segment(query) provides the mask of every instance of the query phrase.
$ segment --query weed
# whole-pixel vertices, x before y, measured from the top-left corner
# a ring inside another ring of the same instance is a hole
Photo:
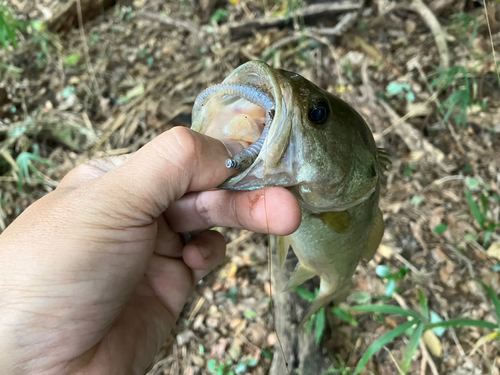
[[[12,14],[12,10],[6,5],[0,2],[0,44],[2,48],[6,49],[10,46],[17,47],[18,42],[17,39],[17,30],[21,28],[22,26],[21,22],[13,18]]]
[[[218,24],[225,21],[226,20],[228,16],[228,12],[225,10],[220,8],[216,10],[210,18],[210,23],[218,23]]]
[[[470,46],[476,37],[477,37],[479,24],[476,19],[472,14],[468,13],[459,13],[449,16],[452,20],[452,27],[458,34],[459,38],[463,39],[467,39],[467,33],[470,29],[471,24],[472,26],[472,31],[470,36],[468,39],[468,43]]]
[[[452,85],[456,87],[452,94],[442,103],[438,109],[441,112],[445,112],[443,120],[444,124],[448,121],[455,110],[457,111],[455,118],[455,123],[460,126],[464,127],[467,123],[467,109],[473,104],[472,97],[472,91],[470,79],[468,74],[464,67],[460,66],[454,66],[447,70],[443,70],[437,67],[437,72],[431,75],[434,76],[438,75],[430,84],[430,88],[438,88],[439,91],[442,92],[452,86]]]
[[[75,53],[77,54],[72,54],[66,57],[63,61],[63,65],[66,67],[72,67],[76,65],[77,65],[81,58],[82,57],[81,54]]]
[[[490,241],[491,236],[496,230],[500,228],[500,223],[490,220],[488,217],[490,198],[496,201],[496,195],[490,191],[490,187],[483,184],[476,179],[468,177],[465,181],[467,188],[463,190],[465,197],[471,211],[473,217],[483,232],[484,232],[483,247]],[[475,201],[471,193],[471,192],[479,190],[480,192],[479,202]],[[475,240],[474,236],[466,236],[466,239],[471,240]]]
[[[321,308],[316,314],[312,315],[308,322],[306,324],[306,334],[310,334],[313,328],[315,333],[315,341],[316,345],[320,345],[326,327],[326,323],[325,308]],[[318,289],[313,292],[308,291],[303,288],[299,287],[295,287],[294,290],[301,298],[309,302],[312,302],[318,294]]]
[[[37,169],[34,164],[34,162],[46,165],[50,167],[56,167],[56,165],[48,160],[38,156],[38,144],[33,144],[33,153],[27,152],[22,152],[18,155],[16,159],[16,163],[19,168],[17,185],[20,193],[24,192],[23,191],[23,184],[26,183],[30,185],[32,184],[30,174],[30,170],[36,178],[43,183],[44,180],[41,174]]]
[[[213,374],[220,375],[233,375],[246,373],[249,368],[255,367],[259,362],[253,358],[249,358],[249,359],[239,362],[234,365],[232,361],[228,361],[224,363],[217,363],[217,361],[212,359],[207,361],[207,367],[209,371]]]
[[[480,320],[466,319],[452,319],[444,322],[437,314],[429,310],[428,301],[422,291],[418,290],[420,312],[402,308],[397,306],[387,305],[364,305],[345,308],[344,312],[350,316],[349,312],[368,312],[372,313],[397,315],[407,317],[408,321],[386,333],[372,344],[364,354],[358,363],[354,371],[353,375],[359,374],[369,361],[373,355],[390,342],[403,334],[407,334],[410,338],[402,359],[401,368],[405,374],[409,370],[412,358],[425,331],[431,329],[439,336],[443,335],[445,327],[450,327],[475,326],[476,327],[495,330],[495,332],[482,337],[482,342],[494,339],[499,337],[500,327],[500,300],[492,288],[479,281],[493,302],[499,323],[496,324]]]
[[[407,266],[403,267],[393,274],[388,267],[384,265],[380,265],[376,267],[376,272],[379,277],[387,280],[385,292],[386,296],[391,297],[396,290],[397,282],[402,280],[406,274],[407,274],[408,270]]]
[[[444,233],[447,229],[447,225],[443,223],[440,223],[433,229],[434,233],[439,234],[440,234]]]
[[[409,102],[414,102],[416,99],[415,95],[412,90],[410,85],[406,83],[395,82],[393,81],[388,84],[386,88],[386,91],[389,96],[397,96],[404,93],[405,95],[404,94],[405,99]]]

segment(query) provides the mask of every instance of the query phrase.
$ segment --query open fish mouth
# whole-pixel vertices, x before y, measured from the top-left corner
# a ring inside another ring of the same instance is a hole
[[[241,66],[234,71],[220,84],[209,87],[198,96],[193,107],[193,130],[220,140],[225,144],[232,157],[226,161],[226,167],[234,169],[240,173],[228,179],[219,187],[234,190],[254,190],[268,185],[279,186],[291,186],[296,184],[290,165],[283,157],[289,145],[291,126],[287,120],[287,109],[279,79],[274,70],[265,63],[253,61]]]

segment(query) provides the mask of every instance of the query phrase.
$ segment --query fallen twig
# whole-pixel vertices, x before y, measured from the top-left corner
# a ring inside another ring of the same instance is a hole
[[[149,20],[158,22],[164,25],[170,26],[174,28],[182,29],[190,32],[191,33],[196,34],[200,32],[200,27],[194,23],[184,20],[176,19],[166,16],[156,14],[148,13],[137,13],[136,18]]]
[[[253,31],[267,28],[283,26],[290,19],[297,17],[309,18],[314,17],[320,17],[347,12],[354,12],[355,14],[361,9],[363,2],[341,1],[343,2],[324,3],[311,5],[304,7],[292,12],[288,15],[278,16],[278,17],[254,19],[241,22],[235,22],[222,25],[220,30],[229,32],[233,37],[239,37],[252,34]],[[332,33],[336,27],[326,31]]]
[[[435,40],[440,56],[440,67],[448,71],[450,58],[446,38],[446,34],[443,30],[436,17],[432,12],[422,0],[413,0],[410,8],[416,12],[422,17],[424,21],[428,26],[434,36]]]

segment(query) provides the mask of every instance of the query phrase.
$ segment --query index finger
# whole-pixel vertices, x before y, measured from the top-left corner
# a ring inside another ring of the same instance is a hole
[[[95,183],[93,193],[100,197],[112,197],[114,203],[119,202],[118,206],[113,205],[108,209],[117,210],[127,215],[154,217],[158,217],[173,202],[183,196],[186,192],[208,190],[214,188],[231,176],[235,171],[225,168],[225,160],[230,156],[224,144],[220,141],[193,131],[184,127],[175,127],[148,143],[117,168],[107,173],[91,183]]]

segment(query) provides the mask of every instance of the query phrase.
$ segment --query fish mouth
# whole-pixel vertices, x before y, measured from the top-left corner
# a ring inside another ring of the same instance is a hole
[[[225,144],[232,157],[226,161],[226,167],[236,169],[239,173],[231,177],[219,186],[218,188],[236,190],[253,190],[268,186],[278,186],[289,187],[297,184],[292,168],[292,164],[284,157],[290,147],[291,123],[289,119],[290,111],[284,98],[283,87],[280,83],[280,78],[274,69],[261,61],[252,61],[238,67],[220,84],[209,87],[198,96],[193,107],[193,130],[220,140]]]

